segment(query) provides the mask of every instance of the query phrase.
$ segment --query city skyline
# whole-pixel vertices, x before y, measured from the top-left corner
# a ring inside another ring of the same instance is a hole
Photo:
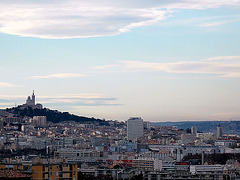
[[[62,0],[49,2],[45,0],[38,2],[34,0],[7,1],[3,0],[0,4],[0,63],[1,76],[0,83],[0,109],[23,104],[28,96],[35,90],[36,102],[50,109],[56,109],[84,116],[124,121],[131,117],[141,117],[146,121],[222,120],[240,120],[240,85],[239,81],[240,75],[240,40],[239,36],[240,24],[240,1],[189,1],[124,1],[90,1]]]

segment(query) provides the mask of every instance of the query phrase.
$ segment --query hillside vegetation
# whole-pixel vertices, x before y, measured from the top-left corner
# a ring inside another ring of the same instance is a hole
[[[17,108],[12,108],[6,109],[6,111],[14,114],[14,116],[18,117],[22,117],[26,116],[30,117],[37,116],[45,116],[47,117],[47,121],[50,121],[54,123],[58,123],[64,121],[73,121],[83,123],[97,123],[100,125],[108,125],[108,122],[104,120],[93,118],[94,117],[90,118],[87,117],[74,115],[67,112],[62,112],[55,110],[51,110],[46,108],[42,109],[33,109],[30,107],[23,109],[16,107]]]

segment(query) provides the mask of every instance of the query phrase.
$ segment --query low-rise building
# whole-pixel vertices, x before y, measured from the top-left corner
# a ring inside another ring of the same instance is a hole
[[[73,149],[67,148],[64,148],[60,149],[54,152],[54,156],[58,158],[65,158],[69,161],[80,161],[90,159],[96,159],[101,157],[101,153],[95,150],[87,150]]]
[[[32,165],[32,179],[35,180],[53,179],[57,179],[61,180],[62,179],[66,179],[77,180],[77,165],[75,164],[70,164],[63,163],[59,164],[36,164]]]
[[[162,161],[160,160],[154,159],[156,160],[152,159],[133,159],[132,162],[132,167],[140,170],[156,170],[160,171],[162,168]]]
[[[0,164],[0,171],[10,171],[17,176],[24,177],[24,174],[26,178],[32,177],[30,178],[33,180],[46,180],[44,179],[61,180],[65,179],[72,180],[77,180],[78,178],[77,168],[77,164],[61,163],[36,163],[38,164],[33,163],[15,164],[10,163],[6,163],[4,164]]]

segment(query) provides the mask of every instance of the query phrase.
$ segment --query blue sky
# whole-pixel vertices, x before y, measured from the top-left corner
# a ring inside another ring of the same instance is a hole
[[[86,116],[109,119],[125,120],[131,116],[141,116],[144,120],[157,121],[212,120],[240,120],[240,49],[240,0],[217,1],[211,0],[198,2],[194,0],[180,1],[138,1],[134,0],[110,1],[104,0],[100,2],[93,0],[87,2],[79,0],[42,1],[28,0],[9,1],[1,0],[0,5],[0,108],[12,107],[15,103],[23,104],[27,96],[31,94],[34,88],[38,102],[49,108]]]

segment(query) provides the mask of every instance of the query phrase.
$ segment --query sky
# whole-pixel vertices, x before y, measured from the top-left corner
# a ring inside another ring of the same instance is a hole
[[[35,90],[36,101],[45,107],[84,116],[112,120],[124,121],[131,117],[141,117],[146,121],[158,122],[163,121],[236,120],[240,120],[240,4],[240,0],[145,0],[100,0],[85,0],[0,0],[0,108],[12,107],[25,103],[26,98]]]

